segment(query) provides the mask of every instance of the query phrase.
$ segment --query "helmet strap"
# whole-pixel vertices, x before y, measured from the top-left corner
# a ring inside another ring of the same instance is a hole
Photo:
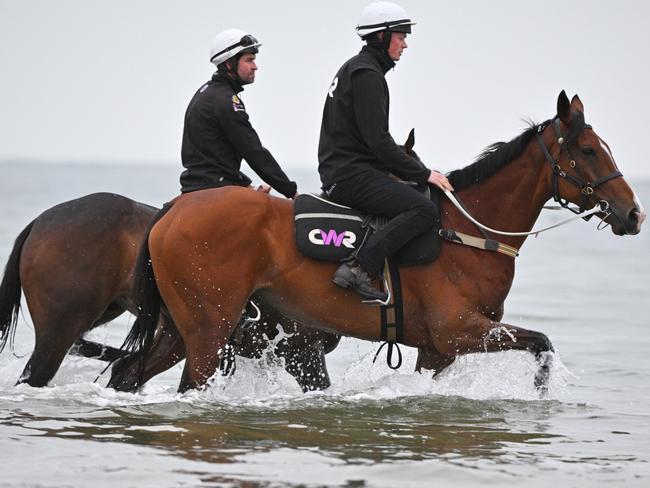
[[[388,30],[387,29],[384,33],[383,45],[382,47],[386,53],[387,55],[391,43],[392,35],[392,31]]]
[[[238,83],[243,86],[245,84],[243,80],[239,77],[238,72],[238,67],[240,55],[238,52],[238,54],[228,59],[222,63],[218,67],[218,71],[232,78]]]
[[[389,30],[385,30],[378,32],[374,33],[366,39],[368,45],[379,49],[388,56],[388,50],[390,46],[392,36],[392,32]],[[383,33],[383,37],[379,35]]]

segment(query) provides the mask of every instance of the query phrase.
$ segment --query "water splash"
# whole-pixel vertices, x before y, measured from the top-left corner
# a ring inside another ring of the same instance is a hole
[[[182,402],[202,404],[216,403],[252,407],[285,407],[289,403],[318,400],[323,402],[340,401],[379,400],[432,395],[457,396],[480,400],[509,399],[537,401],[541,397],[532,382],[538,366],[531,353],[516,351],[474,354],[458,357],[454,363],[434,379],[430,371],[414,372],[417,354],[415,349],[403,347],[403,364],[400,370],[394,371],[387,366],[382,356],[373,364],[373,357],[378,344],[344,338],[338,348],[326,358],[333,386],[324,391],[304,394],[292,376],[285,371],[284,359],[275,355],[274,348],[289,335],[279,326],[277,336],[271,340],[259,359],[237,358],[237,370],[233,376],[225,377],[216,375],[207,389],[179,395],[176,391],[182,370],[182,363],[155,378],[138,394],[119,393],[92,382],[103,362],[77,357],[66,358],[58,374],[47,388],[36,389],[25,385],[13,386],[26,361],[3,355],[0,359],[0,396],[7,398],[61,399],[99,406],[140,405],[155,403]],[[568,383],[575,378],[564,365],[559,356],[555,353],[546,400],[569,400]]]

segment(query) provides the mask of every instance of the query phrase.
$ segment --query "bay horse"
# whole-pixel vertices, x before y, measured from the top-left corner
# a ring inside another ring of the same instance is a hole
[[[21,287],[34,324],[35,348],[18,382],[37,387],[45,386],[55,375],[67,352],[108,361],[118,360],[114,369],[120,372],[119,382],[112,377],[108,385],[123,391],[133,391],[154,375],[167,369],[185,357],[185,347],[167,313],[161,313],[156,340],[156,348],[162,356],[161,360],[149,362],[141,378],[134,357],[127,357],[125,351],[84,340],[82,336],[88,331],[114,319],[126,311],[136,314],[137,310],[132,298],[133,271],[139,247],[153,218],[159,209],[115,194],[97,193],[59,204],[43,212],[22,231],[16,240],[0,284],[0,352],[14,333],[21,304]],[[259,300],[261,311],[260,321],[233,334],[231,341],[235,354],[246,357],[258,357],[277,334],[276,324],[281,324],[288,336],[274,347],[276,354],[285,359],[285,368],[298,382],[303,390],[325,389],[330,384],[323,356],[338,344],[338,336],[302,326],[280,315],[276,310]]]
[[[205,387],[219,366],[220,355],[238,321],[242,308],[251,295],[256,293],[286,316],[325,330],[374,342],[380,339],[380,309],[363,304],[355,293],[335,287],[329,280],[337,264],[308,259],[299,252],[294,241],[293,203],[289,201],[233,187],[195,192],[179,197],[159,214],[141,249],[137,267],[140,312],[129,337],[129,345],[145,358],[156,353],[153,338],[161,305],[165,304],[185,343],[187,359],[178,391]],[[645,217],[642,206],[619,171],[607,145],[585,121],[583,104],[576,95],[570,102],[563,90],[557,100],[557,116],[539,125],[534,124],[510,142],[493,144],[472,164],[447,176],[470,213],[482,223],[504,231],[530,231],[546,201],[553,197],[567,207],[569,202],[584,208],[601,204],[598,216],[610,225],[614,235],[637,234]],[[402,343],[419,349],[417,369],[433,370],[437,375],[461,354],[521,349],[533,353],[539,364],[534,384],[543,390],[548,378],[553,346],[545,334],[502,322],[504,303],[513,282],[515,265],[513,257],[445,242],[436,262],[400,269],[403,297],[404,331]],[[468,234],[476,233],[475,227],[445,199],[440,208],[444,227]],[[505,244],[520,249],[526,236],[508,236],[501,239]]]

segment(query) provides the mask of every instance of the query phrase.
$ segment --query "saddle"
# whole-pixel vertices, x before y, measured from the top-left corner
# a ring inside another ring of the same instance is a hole
[[[343,261],[356,255],[371,234],[386,225],[389,218],[365,214],[352,208],[335,203],[323,195],[301,194],[296,198],[294,207],[295,237],[299,251],[305,256],[322,261]],[[439,215],[432,229],[410,241],[392,257],[398,266],[412,266],[432,262],[438,257],[441,247],[441,238],[439,234],[440,220]],[[425,191],[439,208],[440,193],[425,187]]]
[[[388,218],[364,214],[352,208],[335,203],[323,195],[301,194],[296,198],[294,206],[295,236],[298,249],[304,256],[323,261],[344,261],[358,253],[369,236],[388,223]],[[484,238],[473,237],[450,229],[442,229],[440,215],[438,215],[432,229],[410,241],[394,255],[388,258],[384,272],[383,289],[390,293],[387,302],[367,303],[380,305],[380,339],[384,342],[375,355],[374,362],[384,346],[388,345],[387,362],[390,369],[398,369],[402,362],[402,356],[397,343],[402,340],[404,327],[403,306],[399,268],[433,262],[440,254],[442,239],[458,244],[469,246],[487,251],[499,252],[514,258],[519,254],[517,249],[494,240],[483,234]],[[428,195],[440,210],[440,191],[426,188]],[[397,360],[393,361],[393,350],[396,350]]]

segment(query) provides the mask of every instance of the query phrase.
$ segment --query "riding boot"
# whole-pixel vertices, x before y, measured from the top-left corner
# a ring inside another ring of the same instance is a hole
[[[332,282],[338,286],[346,289],[351,288],[361,295],[365,300],[378,300],[385,301],[387,297],[385,293],[372,286],[370,277],[366,271],[365,272],[357,262],[351,263],[344,263],[337,269],[332,278]]]

